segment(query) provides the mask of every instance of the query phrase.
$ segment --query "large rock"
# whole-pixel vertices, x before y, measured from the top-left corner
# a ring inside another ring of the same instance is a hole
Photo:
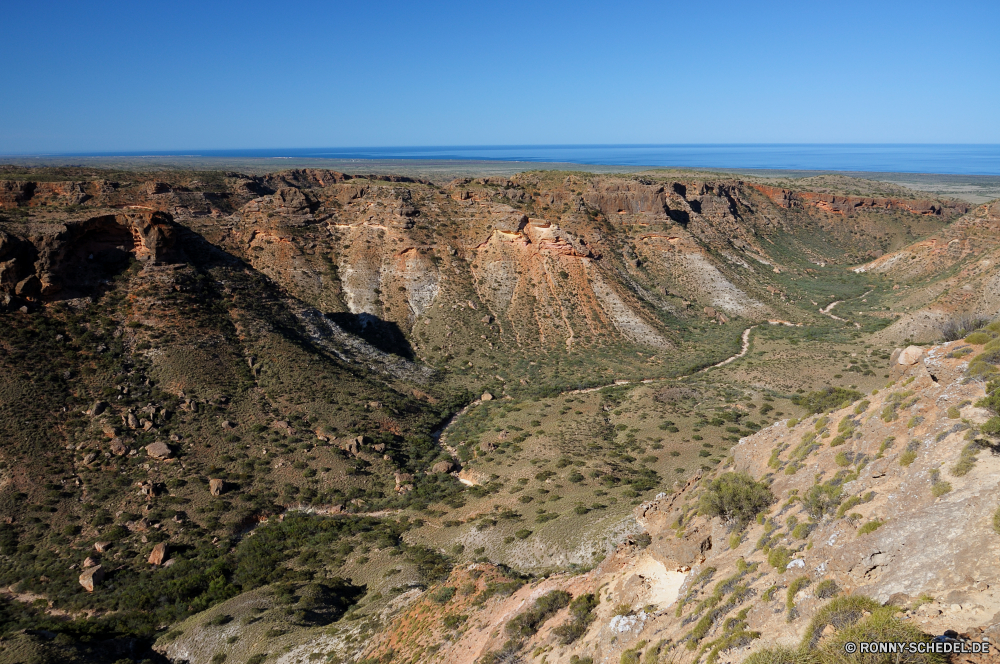
[[[146,451],[149,456],[158,459],[167,459],[172,458],[173,453],[170,447],[166,443],[158,442],[153,443],[146,446]]]
[[[211,495],[215,496],[219,496],[223,493],[225,488],[225,482],[221,479],[216,478],[209,480],[209,487]]]
[[[112,440],[110,447],[110,451],[114,454],[118,456],[124,455],[128,453],[128,448],[120,438],[116,438]]]
[[[492,394],[488,392],[484,392],[481,397],[482,402],[483,401],[490,401],[494,398]]]
[[[911,345],[901,352],[897,360],[898,364],[905,366],[915,365],[922,357],[924,353],[923,349],[919,347]]]
[[[91,416],[95,416],[99,415],[105,411],[108,406],[107,402],[101,401],[96,401],[93,405],[86,413]]]
[[[434,464],[431,469],[433,473],[448,473],[453,469],[454,465],[451,461],[442,461]]]
[[[167,542],[160,542],[154,546],[152,551],[148,559],[149,564],[156,565],[161,565],[166,558],[167,550]]]
[[[37,298],[41,295],[42,289],[41,281],[36,276],[32,275],[17,283],[15,290],[15,294],[21,297],[32,298]]]
[[[104,578],[105,574],[102,565],[96,565],[85,570],[79,577],[79,582],[84,589],[88,592],[93,592]]]

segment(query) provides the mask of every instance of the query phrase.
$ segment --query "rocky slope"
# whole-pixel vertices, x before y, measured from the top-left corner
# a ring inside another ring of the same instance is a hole
[[[685,393],[718,400],[711,415],[693,397],[677,408],[679,428],[658,405],[598,392],[548,412],[556,395],[581,395],[607,385],[673,380],[737,356],[749,367],[750,327],[773,320],[773,343],[858,342],[890,321],[857,315],[861,303],[897,303],[891,284],[848,269],[929,233],[975,232],[941,229],[961,210],[951,202],[857,205],[849,216],[821,206],[779,204],[748,181],[535,173],[441,183],[307,169],[252,177],[236,173],[107,173],[65,169],[16,175],[0,170],[0,493],[0,618],[5,630],[42,629],[1,647],[7,659],[32,661],[57,644],[64,661],[115,661],[122,656],[155,657],[146,647],[171,626],[194,623],[260,608],[296,654],[357,600],[363,584],[386,621],[440,578],[462,543],[437,539],[433,531],[460,532],[451,510],[462,511],[477,565],[487,565],[485,552],[533,535],[521,525],[484,533],[500,520],[525,520],[529,501],[538,525],[559,516],[546,482],[570,481],[576,507],[562,505],[565,529],[593,510],[622,510],[652,495],[668,470],[681,480],[714,466],[737,436],[765,425],[764,407],[794,396],[766,379],[745,387],[760,407],[759,424],[734,411],[735,386],[706,382]],[[845,372],[874,377],[880,355],[866,349],[863,365],[835,353]],[[653,572],[675,569],[657,539],[640,564]],[[437,439],[456,411],[477,406],[445,448]],[[535,566],[567,558],[558,546],[535,538],[524,545],[545,554]],[[176,640],[205,662],[232,644],[205,637],[213,651]],[[360,637],[350,619],[336,646],[356,653]],[[516,572],[481,568],[496,585],[517,581]],[[667,575],[654,594],[662,604],[682,577]],[[592,423],[572,431],[561,426],[570,411]],[[617,515],[609,538],[636,530]],[[701,426],[721,427],[700,450]],[[529,481],[538,482],[537,498],[516,494]],[[604,564],[629,570],[624,552]],[[468,652],[500,647],[491,636]],[[573,558],[575,565],[596,553],[588,547]],[[487,423],[510,414],[509,429]],[[618,623],[649,620],[628,612]],[[610,619],[605,601],[593,613]],[[85,646],[84,633],[106,645]],[[976,210],[962,219],[989,218]]]
[[[547,662],[567,662],[590,656],[596,662],[616,662],[629,652],[653,654],[647,661],[691,662],[696,661],[738,662],[765,645],[797,646],[816,612],[837,595],[865,596],[897,608],[900,620],[930,635],[952,629],[975,636],[1000,637],[1000,580],[994,560],[1000,552],[1000,538],[994,530],[999,462],[977,429],[990,415],[973,404],[984,395],[982,383],[966,382],[961,351],[970,345],[958,342],[928,349],[911,348],[897,361],[891,384],[853,404],[799,421],[783,421],[741,441],[723,471],[742,471],[768,482],[775,499],[745,530],[698,512],[699,497],[710,490],[711,474],[692,481],[677,492],[642,504],[635,513],[650,537],[635,537],[590,573],[575,577],[555,576],[523,586],[508,597],[485,599],[480,607],[468,604],[490,586],[477,582],[443,605],[427,599],[412,606],[366,651],[376,657],[391,651],[405,659],[419,654],[424,661],[473,662],[490,653],[507,653],[505,662],[543,652]],[[567,646],[557,627],[573,622],[572,609],[562,608],[547,617],[542,628],[525,638],[513,638],[508,623],[532,608],[534,600],[554,590],[566,590],[575,598],[593,592],[599,599],[584,633]],[[478,567],[455,572],[447,585],[462,588],[488,570]],[[463,616],[457,628],[450,626],[454,615]]]

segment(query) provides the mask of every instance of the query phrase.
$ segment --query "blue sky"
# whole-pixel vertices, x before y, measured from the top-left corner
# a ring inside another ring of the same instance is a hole
[[[1000,3],[994,2],[527,2],[349,3],[327,2],[54,2],[5,2],[0,54],[6,70],[0,104],[0,153],[77,152],[337,146],[467,145],[474,144],[838,142],[1000,143]]]

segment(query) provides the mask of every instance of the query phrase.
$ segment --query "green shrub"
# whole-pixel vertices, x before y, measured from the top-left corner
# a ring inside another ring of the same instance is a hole
[[[823,630],[828,626],[832,626],[836,630],[842,630],[856,623],[863,618],[865,613],[874,613],[883,609],[877,601],[861,595],[844,595],[832,600],[817,611],[807,627],[800,646],[801,651],[806,652],[814,649],[822,635]]]
[[[815,591],[815,596],[820,599],[828,599],[834,597],[840,592],[840,588],[836,584],[835,580],[831,579],[827,579],[817,584]]]
[[[800,523],[794,527],[791,533],[794,538],[802,540],[807,538],[811,530],[811,526],[806,523]]]
[[[862,398],[862,393],[853,390],[837,387],[827,387],[822,390],[810,392],[806,394],[793,397],[791,403],[803,407],[810,414],[815,414],[833,411],[848,405]]]
[[[876,518],[864,524],[858,529],[857,534],[858,536],[862,536],[873,532],[879,528],[884,522]]]
[[[553,590],[536,599],[532,608],[518,615],[506,624],[506,632],[513,636],[527,637],[535,634],[542,623],[559,610],[569,605],[571,600],[571,594],[561,590]]]
[[[993,513],[992,522],[993,528],[996,533],[1000,535],[1000,507]]]
[[[768,554],[768,564],[781,572],[784,572],[791,561],[791,553],[787,548],[778,546],[772,549]]]
[[[846,467],[850,465],[851,461],[844,452],[839,452],[835,457],[835,462],[838,466],[842,467]]]
[[[702,514],[719,517],[742,528],[770,506],[774,501],[774,496],[766,484],[755,481],[748,473],[739,473],[727,472],[708,484],[700,499],[699,509]]]
[[[821,519],[824,515],[834,513],[841,501],[842,489],[840,484],[831,480],[825,483],[812,486],[802,498],[803,505],[809,514],[815,519]]]
[[[950,406],[947,410],[947,417],[950,419],[960,419],[961,415],[960,410],[954,406]]]
[[[993,336],[988,333],[979,331],[980,332],[975,332],[965,337],[964,342],[975,345],[984,345],[993,339]]]
[[[444,604],[450,601],[454,596],[456,592],[456,587],[444,586],[431,593],[430,597],[435,603]]]
[[[795,618],[795,608],[794,599],[797,593],[810,584],[810,578],[804,575],[796,578],[790,583],[786,595],[786,607],[788,614],[787,618],[789,622]]]
[[[563,645],[571,643],[583,635],[595,617],[593,611],[597,606],[599,601],[593,593],[577,596],[570,604],[570,620],[562,625],[557,626],[553,631]]]
[[[907,449],[909,450],[904,451],[899,460],[899,464],[904,467],[911,465],[916,458],[916,451]]]
[[[793,648],[781,647],[767,648],[752,653],[748,658],[744,660],[744,664],[812,664],[812,660],[806,655]]]
[[[844,650],[845,643],[878,642],[893,642],[897,643],[916,642],[928,643],[932,639],[929,635],[920,631],[917,627],[895,617],[895,608],[885,607],[872,612],[869,616],[863,617],[854,624],[838,631],[819,645],[818,654],[821,664],[833,663],[842,664],[894,664],[899,661],[899,654],[887,654],[875,656],[860,653],[848,654]],[[936,654],[913,654],[907,656],[906,663],[911,664],[943,664],[948,661],[944,655]]]

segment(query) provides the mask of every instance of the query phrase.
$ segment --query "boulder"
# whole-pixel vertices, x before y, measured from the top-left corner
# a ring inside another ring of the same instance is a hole
[[[131,429],[137,429],[139,426],[139,421],[134,413],[129,412],[126,417],[126,422],[127,426]]]
[[[98,455],[96,452],[90,452],[84,457],[83,464],[88,465],[92,463],[97,459]]]
[[[94,543],[94,549],[99,553],[103,553],[109,550],[110,546],[111,546],[111,542],[107,541],[99,541]]]
[[[98,560],[93,557],[88,556],[83,563],[83,568],[90,568],[96,566],[100,564]]]
[[[924,353],[923,349],[919,347],[911,345],[901,352],[897,360],[898,364],[903,366],[914,365],[921,360]]]
[[[117,456],[121,456],[127,454],[129,450],[128,448],[120,438],[116,438],[112,440],[110,447],[110,451]]]
[[[215,496],[219,496],[223,493],[225,486],[224,480],[215,478],[217,479],[209,479],[209,487],[211,495]]]
[[[713,307],[707,306],[703,308],[703,310],[706,315],[710,317],[715,318],[717,314],[717,312]]]
[[[434,464],[431,469],[433,473],[448,473],[453,469],[454,465],[451,461],[441,461]]]
[[[413,478],[413,475],[408,473],[396,472],[394,475],[395,482],[397,486],[403,485],[412,482]]]
[[[145,447],[147,454],[152,457],[158,459],[168,459],[173,456],[173,452],[167,444],[160,441],[150,444]]]
[[[379,453],[383,453],[386,449],[386,445],[383,443],[379,443],[372,446],[375,451]]]
[[[107,409],[108,405],[105,401],[96,401],[93,405],[86,413],[91,416],[96,416],[101,414]]]
[[[102,565],[96,565],[85,570],[79,577],[79,582],[84,589],[88,592],[94,592],[95,588],[104,578],[105,574]]]
[[[154,546],[152,551],[148,559],[149,564],[156,565],[161,565],[166,558],[167,550],[167,542],[160,542]]]
[[[494,398],[492,394],[488,392],[484,392],[481,397],[482,402],[483,401],[490,401]]]
[[[232,430],[237,428],[236,425],[232,422],[228,420],[224,420],[221,425],[223,429],[228,430]]]
[[[42,284],[38,277],[32,275],[17,283],[15,289],[15,294],[21,297],[32,298],[38,298],[41,294],[42,288]]]

